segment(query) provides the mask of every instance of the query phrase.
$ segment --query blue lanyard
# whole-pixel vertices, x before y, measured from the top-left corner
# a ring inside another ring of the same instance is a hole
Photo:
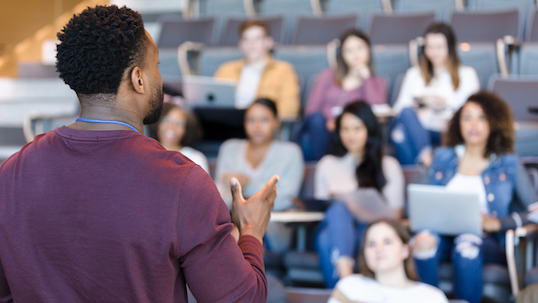
[[[138,132],[138,130],[136,128],[129,124],[121,121],[111,120],[103,120],[93,119],[81,118],[77,118],[75,121],[87,122],[92,123],[105,123],[116,124],[126,126],[130,128],[136,132]]]

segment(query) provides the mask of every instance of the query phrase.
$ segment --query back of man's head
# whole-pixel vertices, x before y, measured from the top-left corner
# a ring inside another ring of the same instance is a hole
[[[61,42],[57,47],[57,62],[56,66],[61,78],[78,94],[90,95],[99,94],[117,94],[125,70],[135,65],[141,66],[144,61],[146,36],[142,19],[140,14],[126,7],[119,8],[115,6],[97,6],[85,10],[71,19],[57,36]]]

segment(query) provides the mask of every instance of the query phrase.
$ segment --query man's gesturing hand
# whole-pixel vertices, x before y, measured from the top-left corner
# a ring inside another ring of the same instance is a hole
[[[274,200],[276,197],[276,184],[279,180],[279,176],[273,176],[267,183],[264,188],[250,198],[246,200],[243,198],[241,186],[237,179],[232,178],[230,182],[232,195],[233,199],[232,204],[232,219],[239,229],[241,236],[246,235],[251,235],[255,237],[263,244],[263,238],[274,204]]]

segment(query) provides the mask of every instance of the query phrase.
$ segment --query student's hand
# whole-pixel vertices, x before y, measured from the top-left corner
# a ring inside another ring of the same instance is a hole
[[[247,200],[243,198],[241,185],[235,177],[230,181],[232,196],[232,218],[234,223],[238,228],[241,235],[251,235],[258,239],[263,245],[263,238],[274,204],[274,200],[276,197],[276,184],[279,180],[279,176],[273,176],[267,183],[264,188]]]
[[[527,210],[530,212],[538,211],[538,202],[536,202],[528,206]]]
[[[424,152],[419,155],[420,159],[419,160],[422,165],[426,168],[430,167],[433,161],[433,154],[431,150],[431,149]]]
[[[489,233],[501,231],[500,230],[501,226],[500,221],[499,219],[483,214],[482,217],[482,227],[485,232],[491,232]]]
[[[371,76],[371,72],[369,66],[366,64],[360,64],[359,66],[353,67],[349,70],[349,75],[351,75],[357,77],[362,80],[364,80],[370,77]]]
[[[226,184],[230,184],[230,182],[232,178],[236,178],[239,182],[242,187],[246,187],[250,180],[251,179],[247,176],[243,174],[239,173],[226,173],[222,175],[222,183]]]

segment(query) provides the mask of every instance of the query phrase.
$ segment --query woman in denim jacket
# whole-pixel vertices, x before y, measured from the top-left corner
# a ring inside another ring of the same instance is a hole
[[[482,226],[485,233],[482,238],[468,233],[455,238],[436,235],[426,231],[419,233],[415,238],[414,254],[419,275],[424,282],[437,286],[438,282],[438,266],[440,261],[451,257],[454,268],[455,297],[474,303],[479,303],[482,296],[483,281],[482,272],[483,263],[505,263],[503,231],[528,223],[526,216],[528,206],[538,200],[525,171],[514,152],[514,131],[510,107],[500,97],[492,93],[481,91],[469,97],[465,104],[454,114],[444,138],[448,147],[438,148],[429,171],[430,183],[434,185],[445,185],[449,190],[478,192],[483,218]]]

